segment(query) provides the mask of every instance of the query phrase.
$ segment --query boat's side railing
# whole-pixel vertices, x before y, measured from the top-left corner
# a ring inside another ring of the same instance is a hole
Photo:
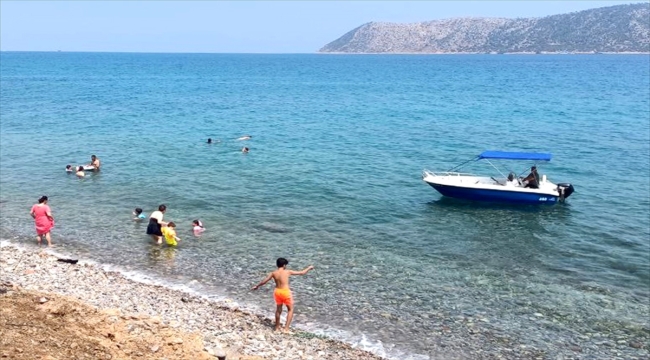
[[[423,169],[422,177],[424,178],[428,176],[475,176],[477,175],[471,173],[451,172],[446,171],[444,172],[438,172],[436,173],[425,169],[424,171]]]

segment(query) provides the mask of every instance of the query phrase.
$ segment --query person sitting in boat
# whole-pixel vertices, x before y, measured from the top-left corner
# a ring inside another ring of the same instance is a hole
[[[517,185],[516,177],[514,173],[512,172],[510,172],[504,185],[507,186],[513,187]]]
[[[530,174],[525,178],[524,177],[525,188],[531,188],[535,189],[539,188],[539,174],[538,174],[536,166],[532,166]]]

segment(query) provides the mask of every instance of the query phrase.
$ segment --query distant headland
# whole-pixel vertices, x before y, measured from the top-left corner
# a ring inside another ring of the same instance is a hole
[[[638,3],[591,9],[582,11],[536,18],[458,18],[406,24],[377,22],[371,22],[354,29],[320,49],[322,53],[481,53],[650,53],[650,3]]]

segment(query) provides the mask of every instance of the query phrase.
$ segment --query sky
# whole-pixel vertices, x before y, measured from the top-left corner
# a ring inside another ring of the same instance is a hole
[[[314,53],[323,46],[362,24],[372,21],[401,22],[415,22],[456,17],[537,17],[641,1],[384,1],[152,1],[18,1],[0,0],[0,51],[9,51],[168,52],[230,53]]]

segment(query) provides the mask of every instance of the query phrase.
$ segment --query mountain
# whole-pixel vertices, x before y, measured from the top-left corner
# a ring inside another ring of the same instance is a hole
[[[605,52],[650,52],[650,3],[638,3],[599,8],[564,14],[535,18],[459,18],[407,24],[371,22],[354,29],[323,47],[319,52],[326,53],[512,53]]]

